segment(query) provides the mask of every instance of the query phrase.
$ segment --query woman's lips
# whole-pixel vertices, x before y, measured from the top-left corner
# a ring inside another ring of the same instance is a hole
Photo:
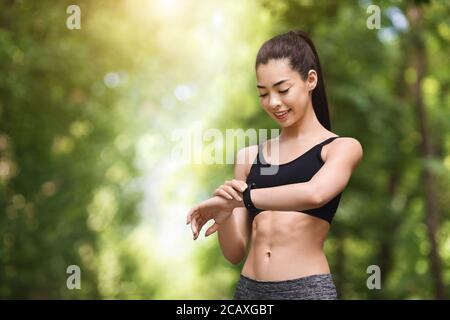
[[[292,109],[288,109],[288,110],[279,111],[274,113],[275,117],[279,120],[283,120],[286,119],[288,114],[291,110]]]

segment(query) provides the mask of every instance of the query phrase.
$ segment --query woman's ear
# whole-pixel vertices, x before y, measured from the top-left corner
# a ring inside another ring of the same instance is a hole
[[[318,77],[316,72],[314,69],[310,69],[312,70],[309,70],[306,81],[307,83],[307,87],[309,91],[313,91],[317,84]]]

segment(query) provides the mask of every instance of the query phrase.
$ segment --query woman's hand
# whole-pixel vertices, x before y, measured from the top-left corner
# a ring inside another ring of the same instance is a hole
[[[193,235],[193,239],[196,240],[202,228],[209,220],[214,219],[215,223],[209,228],[207,230],[205,234],[206,237],[218,230],[220,224],[224,222],[231,214],[234,208],[238,207],[243,206],[243,203],[236,200],[228,200],[219,196],[215,196],[202,202],[190,210],[189,214],[188,214],[186,223],[191,224],[191,228]]]
[[[225,181],[225,183],[215,190],[214,194],[215,196],[219,196],[230,200],[234,199],[238,201],[242,201],[242,192],[247,188],[247,184],[243,181],[234,179],[230,181]]]

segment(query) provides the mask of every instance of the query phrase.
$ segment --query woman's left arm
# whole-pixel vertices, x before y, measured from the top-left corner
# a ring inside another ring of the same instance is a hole
[[[328,202],[344,190],[350,179],[352,173],[362,159],[363,155],[363,150],[361,145],[357,139],[345,137],[347,138],[337,139],[334,143],[330,144],[326,157],[325,163],[318,172],[314,175],[310,181],[302,183],[298,183],[268,188],[252,189],[250,193],[251,200],[256,208],[267,210],[290,211],[295,211],[311,209],[320,207]]]

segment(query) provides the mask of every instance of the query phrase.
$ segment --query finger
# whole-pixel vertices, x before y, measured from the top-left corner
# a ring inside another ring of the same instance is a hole
[[[199,221],[198,226],[198,231],[196,235],[195,236],[194,240],[196,240],[200,234],[201,231],[204,225],[207,221],[206,219],[203,219]]]
[[[209,220],[198,214],[194,214],[193,223],[192,221],[193,229],[192,227],[193,233],[193,237],[195,241],[198,237],[200,233],[202,227],[207,220]]]
[[[197,233],[198,229],[197,224],[198,226],[198,222],[197,220],[198,218],[195,214],[192,218],[191,223],[191,230],[193,234],[194,240],[195,240]]]
[[[239,200],[237,201],[242,201],[242,200],[239,195],[234,188],[228,185],[224,185],[223,188],[227,193],[232,195],[234,199]]]
[[[193,207],[192,210],[191,208],[186,218],[186,225],[188,225],[190,223],[191,219],[194,209]]]
[[[215,232],[219,229],[219,224],[215,223],[210,227],[209,227],[205,233],[205,237],[207,237]]]
[[[244,181],[240,180],[233,179],[229,184],[230,185],[236,190],[242,192],[247,188],[247,184]]]
[[[214,193],[214,195],[223,197],[224,198],[231,200],[234,198],[224,190],[220,188]]]
[[[202,219],[200,222],[199,226],[203,227],[207,222],[211,220],[210,218],[205,218],[207,219]],[[199,228],[200,230],[200,227]]]
[[[196,231],[193,236],[193,239],[196,240],[200,234],[201,230],[203,226],[206,222],[206,219],[201,218],[197,218],[199,219],[196,219]]]
[[[191,223],[193,218],[194,218],[195,215],[198,215],[198,206],[197,206],[193,208],[192,208],[189,213],[187,217],[187,224]]]

